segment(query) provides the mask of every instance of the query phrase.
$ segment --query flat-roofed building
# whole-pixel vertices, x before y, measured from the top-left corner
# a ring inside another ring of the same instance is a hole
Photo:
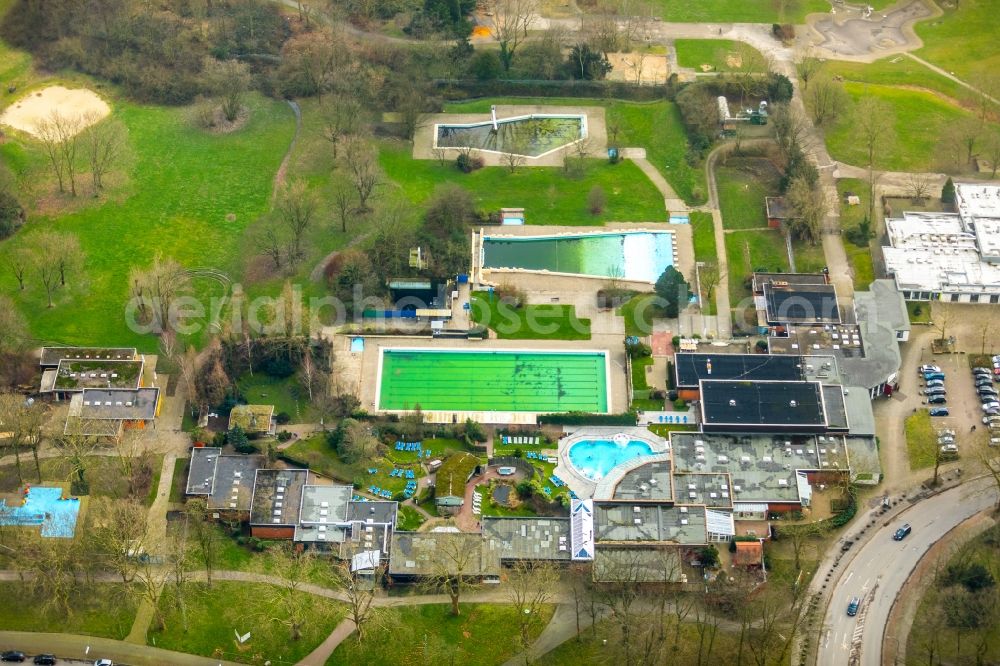
[[[40,360],[39,364],[43,367],[57,367],[62,360],[85,361],[112,361],[135,360],[139,358],[136,348],[112,347],[42,347],[40,354]]]
[[[492,542],[489,548],[498,552],[502,562],[523,561],[569,561],[571,557],[570,528],[570,519],[566,517],[506,517],[484,516],[482,520],[483,538]]]
[[[701,428],[706,432],[784,432],[791,433],[826,432],[830,427],[826,415],[820,383],[800,381],[735,381],[701,380]]]
[[[55,393],[64,397],[80,392],[86,389],[138,389],[141,385],[144,360],[83,360],[61,359],[56,367],[43,370],[40,393]]]
[[[593,581],[600,583],[627,583],[666,584],[687,583],[688,579],[683,569],[679,548],[675,547],[622,548],[602,545],[595,553],[593,572]]]
[[[276,431],[276,422],[273,405],[246,404],[234,406],[230,413],[228,429],[239,427],[249,436],[274,435]]]
[[[309,471],[305,469],[258,469],[255,475],[249,521],[252,535],[259,538],[282,539],[293,539],[299,519],[300,504],[303,489],[309,481]]]
[[[822,323],[831,324],[841,321],[835,286],[831,284],[794,284],[786,281],[772,280],[764,283],[762,295],[766,322],[772,326],[784,324]]]
[[[141,429],[153,424],[160,407],[160,395],[158,387],[131,389],[85,389],[81,392],[73,394],[63,432],[90,436],[114,438],[120,437],[124,429]]]
[[[232,454],[224,454],[221,448],[215,447],[192,448],[186,490],[187,495],[204,496],[207,510],[239,520],[245,520],[249,517],[257,469],[263,468],[266,461],[262,455]]]
[[[755,354],[678,353],[676,353],[674,357],[675,386],[678,392],[678,397],[688,401],[698,400],[700,396],[700,383],[702,379],[717,380],[804,380],[803,360],[794,356]]]
[[[414,580],[426,577],[449,575],[459,575],[471,579],[498,580],[500,572],[500,550],[480,533],[465,533],[457,531],[393,532],[388,572],[391,576],[404,580]]]
[[[594,525],[597,548],[608,543],[619,545],[633,544],[652,545],[658,544],[701,545],[708,543],[705,508],[697,506],[672,506],[661,504],[654,505],[623,502],[596,502],[594,506]]]

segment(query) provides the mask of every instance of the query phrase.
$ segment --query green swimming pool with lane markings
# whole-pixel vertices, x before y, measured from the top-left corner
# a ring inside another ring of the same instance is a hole
[[[385,410],[411,410],[418,405],[422,410],[461,411],[515,411],[549,413],[573,411],[608,412],[608,393],[605,352],[536,352],[499,350],[479,351],[456,351],[384,349],[380,380],[379,408]]]

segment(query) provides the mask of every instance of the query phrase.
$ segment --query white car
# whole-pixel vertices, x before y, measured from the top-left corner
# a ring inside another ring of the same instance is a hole
[[[103,658],[94,661],[94,666],[114,666],[112,659]]]
[[[982,409],[984,412],[996,408],[1000,408],[1000,401],[993,401],[982,404]]]
[[[918,373],[923,374],[935,372],[941,372],[941,367],[934,365],[921,365],[918,370]]]

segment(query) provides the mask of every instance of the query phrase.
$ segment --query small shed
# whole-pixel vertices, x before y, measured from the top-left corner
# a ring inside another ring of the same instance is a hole
[[[732,557],[732,562],[734,566],[752,568],[750,567],[758,568],[763,566],[763,544],[759,541],[756,540],[752,541],[735,541],[736,550]]]
[[[783,220],[795,217],[790,208],[786,203],[783,197],[765,197],[765,201],[768,223],[769,228],[779,229]]]

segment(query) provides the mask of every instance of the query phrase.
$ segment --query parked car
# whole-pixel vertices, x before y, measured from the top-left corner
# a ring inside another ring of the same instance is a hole
[[[929,415],[933,417],[945,417],[950,415],[948,408],[944,407],[939,407],[937,408],[933,408],[929,410]]]
[[[931,387],[924,390],[923,393],[926,395],[945,395],[947,392],[944,387]]]
[[[976,392],[981,395],[985,394],[998,395],[998,390],[992,387],[987,387],[978,387]]]
[[[924,375],[925,381],[936,380],[934,379],[944,380],[946,376],[942,373],[928,373]]]
[[[982,408],[984,412],[994,408],[1000,408],[1000,401],[992,401],[983,403]]]
[[[991,437],[989,440],[989,445],[993,447],[1000,446],[1000,437]]]
[[[945,444],[940,447],[941,454],[958,454],[958,449],[957,445],[953,444]]]
[[[983,424],[991,427],[995,426],[1000,426],[1000,415],[993,415],[987,414],[982,417]]]
[[[927,404],[943,404],[947,403],[947,398],[943,395],[932,395],[927,398]]]
[[[57,659],[53,654],[44,653],[35,656],[33,660],[34,664],[42,666],[53,666],[57,663]]]
[[[112,659],[102,658],[103,659],[98,659],[94,661],[94,666],[114,666]]]
[[[897,541],[901,541],[907,537],[910,534],[912,530],[911,526],[907,523],[897,529],[892,538]]]
[[[941,372],[941,367],[934,365],[921,365],[918,369],[918,373],[925,374],[935,372]]]
[[[926,386],[928,387],[937,386],[944,386],[944,380],[931,380],[926,382]]]
[[[0,661],[7,662],[22,662],[26,660],[26,655],[22,652],[14,650],[11,650],[0,653]]]
[[[854,596],[850,601],[847,608],[847,615],[851,617],[856,616],[860,606],[860,598]]]
[[[975,386],[977,389],[982,388],[989,388],[993,386],[992,380],[987,379],[983,378],[985,379],[975,381]]]
[[[941,436],[937,439],[939,444],[954,444],[955,440],[954,436]]]
[[[992,374],[992,370],[993,369],[981,366],[979,366],[972,368],[972,373],[981,373]]]

